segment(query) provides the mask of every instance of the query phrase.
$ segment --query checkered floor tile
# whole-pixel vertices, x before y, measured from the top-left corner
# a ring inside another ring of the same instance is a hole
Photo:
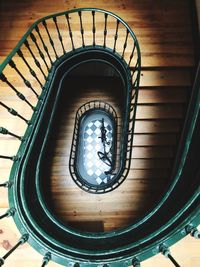
[[[83,157],[84,155],[83,163],[85,170],[87,174],[94,182],[94,184],[99,185],[108,183],[112,178],[114,176],[111,174],[106,174],[104,173],[110,170],[110,166],[109,166],[99,158],[98,153],[99,152],[103,152],[104,150],[101,135],[102,119],[96,119],[91,121],[85,126],[85,127],[83,135],[83,152],[84,150]],[[111,150],[113,139],[113,130],[110,121],[105,118],[104,119],[104,125],[106,132],[106,152],[110,152],[108,154],[109,159],[112,160],[112,152],[111,154],[112,148]]]

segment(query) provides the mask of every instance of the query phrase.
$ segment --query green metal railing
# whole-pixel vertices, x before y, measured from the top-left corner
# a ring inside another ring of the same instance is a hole
[[[18,124],[26,126],[25,133],[10,128],[9,120],[5,121],[5,125],[1,125],[0,133],[8,138],[3,141],[9,143],[11,139],[18,141],[19,150],[11,155],[0,153],[0,159],[13,161],[9,182],[1,183],[0,187],[8,189],[10,209],[6,213],[1,215],[0,219],[12,216],[22,236],[18,243],[5,255],[0,260],[0,267],[4,264],[7,257],[21,245],[27,242],[36,249],[44,256],[42,266],[46,266],[50,260],[66,266],[98,266],[111,267],[132,266],[139,267],[142,261],[160,252],[168,258],[175,266],[179,266],[169,251],[170,246],[188,234],[196,238],[200,238],[200,234],[197,228],[200,221],[199,168],[195,157],[199,157],[198,137],[199,131],[199,110],[200,96],[198,78],[189,107],[186,125],[182,140],[182,154],[177,162],[172,183],[159,203],[142,219],[129,227],[108,233],[98,234],[79,233],[59,223],[45,208],[41,203],[41,199],[37,200],[37,194],[32,187],[35,199],[41,210],[44,208],[44,213],[38,214],[43,217],[36,221],[33,212],[28,209],[28,202],[24,188],[25,175],[22,170],[26,161],[26,152],[31,149],[31,141],[34,137],[39,127],[40,119],[44,112],[51,89],[51,84],[57,70],[61,64],[79,53],[86,53],[91,50],[98,50],[113,56],[123,65],[127,72],[127,77],[130,83],[127,105],[129,111],[127,115],[128,123],[125,128],[128,140],[126,148],[126,163],[125,171],[119,179],[119,184],[123,181],[129,169],[139,84],[141,63],[139,45],[133,32],[127,24],[117,16],[108,11],[90,8],[86,8],[64,12],[48,16],[39,20],[33,24],[4,62],[0,65],[0,90],[10,91],[13,99],[20,101],[26,114],[22,111],[18,111],[18,105],[14,106],[5,98],[0,103],[1,108],[8,112],[11,122],[14,118],[16,129]],[[188,182],[188,174],[191,174],[192,181]],[[54,226],[49,229],[48,221]],[[188,192],[182,196],[182,189]]]
[[[95,100],[97,101],[91,101],[84,104],[77,110],[76,114],[74,130],[72,143],[70,157],[69,165],[70,173],[73,179],[78,186],[87,192],[94,193],[105,193],[110,191],[116,188],[113,184],[116,182],[112,182],[111,184],[107,184],[103,187],[99,185],[95,186],[85,182],[82,178],[81,180],[76,170],[77,152],[78,152],[77,147],[79,141],[80,121],[84,115],[88,113],[89,112],[97,110],[101,110],[105,112],[111,116],[113,121],[113,124],[115,124],[115,132],[113,135],[113,146],[117,147],[117,142],[118,142],[122,141],[121,140],[119,133],[117,139],[117,134],[116,132],[119,127],[119,125],[117,125],[117,114],[115,110],[109,104],[102,101],[101,101]],[[119,166],[117,166],[116,161],[118,151],[116,151],[114,156],[113,154],[115,164],[113,164],[113,170],[115,174],[112,175],[116,177],[116,173],[118,170]],[[119,149],[120,148],[114,150],[121,150]],[[118,182],[118,178],[117,183],[119,186]],[[129,159],[125,160],[128,161]]]

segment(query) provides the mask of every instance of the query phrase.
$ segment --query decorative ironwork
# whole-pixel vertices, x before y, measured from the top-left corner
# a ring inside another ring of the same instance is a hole
[[[11,184],[8,180],[7,182],[0,184],[0,188],[1,187],[9,188],[11,185]]]
[[[9,63],[9,64],[11,67],[12,68],[17,72],[24,82],[25,85],[32,90],[32,91],[38,98],[38,95],[36,91],[34,89],[31,84],[23,75],[19,70],[16,65],[14,61],[12,59]]]
[[[92,13],[93,27],[92,25],[93,39],[93,46],[95,46],[96,45],[95,38],[96,29],[95,24],[95,12],[93,9]]]
[[[46,76],[42,68],[40,63],[37,59],[35,55],[32,50],[31,51],[30,45],[27,39],[25,39],[24,42],[24,44],[29,51],[34,60],[36,66],[39,68],[45,79],[45,81],[47,77]]]
[[[114,182],[116,169],[115,169],[117,138],[116,140],[117,132],[116,133],[117,125],[117,115],[114,109],[109,104],[102,101],[92,101],[86,103],[79,108],[76,114],[75,128],[73,138],[70,157],[70,172],[74,180],[82,189],[92,193],[104,193],[113,190],[113,185],[118,179]]]
[[[26,234],[22,236],[17,244],[8,252],[1,258],[0,259],[0,266],[4,265],[5,261],[18,247],[23,244],[27,242],[28,240],[28,234]]]
[[[53,63],[53,62],[50,55],[48,48],[48,46],[46,45],[44,40],[41,34],[38,26],[36,25],[35,29],[38,34],[39,37],[42,43],[44,49],[51,63],[52,65]]]
[[[82,47],[85,47],[84,35],[84,31],[82,19],[82,11],[78,11],[80,22],[80,30],[82,38]]]
[[[36,79],[39,84],[40,84],[41,88],[43,88],[41,81],[40,81],[35,72],[31,67],[30,65],[24,56],[22,51],[19,49],[20,50],[16,53],[18,54],[21,59],[22,57],[22,59],[25,63],[29,70],[31,75]],[[38,96],[37,93],[36,95]]]
[[[65,54],[66,53],[63,42],[62,36],[61,36],[57,21],[57,18],[55,17],[53,17],[53,20],[55,24],[58,35],[58,38],[61,44],[63,50],[63,54]]]
[[[171,254],[170,250],[166,247],[166,246],[162,245],[160,247],[160,252],[173,263],[175,267],[181,267],[173,257]]]
[[[9,131],[5,128],[4,127],[0,127],[0,134],[13,136],[14,137],[20,140],[22,140],[22,137],[15,134]]]
[[[47,265],[51,259],[51,254],[50,253],[46,253],[43,259],[43,262],[41,266],[42,267],[48,266]]]
[[[12,208],[7,211],[7,212],[0,216],[0,220],[1,219],[12,216],[15,214],[15,210],[16,209]]]
[[[137,258],[134,258],[132,261],[132,263],[133,267],[141,267],[140,263]]]
[[[19,98],[20,100],[25,101],[34,111],[34,107],[33,106],[22,93],[17,90],[11,83],[12,82],[9,82],[5,75],[2,73],[0,74],[0,78],[3,82],[7,83],[7,84],[16,94]]]
[[[70,39],[71,39],[72,49],[73,51],[75,49],[74,44],[73,37],[73,33],[72,32],[70,23],[69,18],[69,14],[68,13],[66,14],[65,15],[67,21],[69,33]]]
[[[31,32],[30,35],[30,37],[33,42],[36,46],[38,50],[40,56],[43,61],[44,62],[47,69],[49,72],[49,67],[47,63],[46,59],[40,47],[37,42],[37,40],[33,32]]]
[[[58,59],[58,55],[55,48],[54,42],[51,36],[47,26],[47,22],[44,20],[42,23],[45,28],[46,31],[49,38],[49,41],[52,47],[56,57],[56,59]]]
[[[23,120],[24,121],[28,124],[29,123],[27,119],[26,119],[21,115],[14,109],[9,107],[5,104],[0,101],[0,105],[4,107],[8,112],[14,116],[16,116]]]

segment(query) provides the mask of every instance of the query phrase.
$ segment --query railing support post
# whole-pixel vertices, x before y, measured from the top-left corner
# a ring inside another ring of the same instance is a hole
[[[170,251],[169,248],[168,249],[165,245],[161,245],[159,249],[161,253],[173,263],[175,267],[181,267],[177,262],[172,256]]]
[[[11,184],[8,180],[7,182],[0,184],[0,188],[1,187],[9,188],[11,185]]]
[[[188,225],[186,228],[186,233],[191,235],[193,237],[197,239],[200,239],[200,231],[195,227]]]
[[[8,258],[18,247],[26,242],[27,242],[29,236],[27,235],[29,234],[24,234],[20,239],[16,245],[8,252],[1,258],[0,259],[0,265],[1,267],[4,263],[7,257]]]
[[[0,216],[0,219],[2,219],[6,217],[9,217],[14,215],[16,211],[14,208],[12,208],[7,211],[7,212]]]
[[[50,253],[46,253],[43,259],[43,263],[42,263],[41,267],[45,267],[49,262],[51,259],[51,254]]]
[[[141,265],[138,259],[136,258],[135,257],[132,261],[132,263],[133,267],[141,267]]]

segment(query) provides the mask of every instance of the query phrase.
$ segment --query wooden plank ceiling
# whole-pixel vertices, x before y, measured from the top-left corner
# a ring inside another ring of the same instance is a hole
[[[185,0],[163,1],[144,0],[138,1],[125,0],[95,1],[90,0],[76,1],[58,1],[48,0],[22,1],[12,0],[0,2],[0,62],[4,59],[13,48],[28,28],[35,20],[48,14],[81,7],[96,7],[106,9],[115,13],[128,22],[138,38],[142,54],[142,70],[133,149],[131,165],[131,169],[127,179],[118,189],[108,194],[100,195],[94,195],[86,193],[77,187],[69,176],[68,161],[74,121],[75,111],[82,103],[95,99],[97,95],[109,102],[116,104],[118,100],[112,92],[118,86],[113,83],[97,81],[85,87],[85,95],[76,102],[73,95],[69,99],[70,106],[66,109],[67,123],[64,115],[60,121],[60,132],[55,136],[57,146],[53,151],[51,172],[51,207],[60,219],[78,229],[97,230],[100,225],[104,231],[110,231],[128,225],[141,217],[158,202],[170,181],[173,164],[182,127],[193,80],[194,66],[194,46],[192,30],[190,1]],[[197,252],[198,242],[187,237],[171,249],[177,256],[177,260],[184,266],[191,267],[200,266],[200,259]],[[40,266],[41,257],[26,244],[22,247],[6,262],[6,266]],[[10,217],[0,222],[0,256],[13,246],[19,235]],[[13,118],[0,107],[0,126],[6,125],[11,131],[15,129],[20,136],[25,131],[24,124],[16,124]],[[13,94],[4,88],[0,88],[0,101],[6,101],[12,106],[16,105],[18,110],[30,117],[28,109],[17,101]],[[3,136],[0,140],[0,154],[13,155],[20,143],[14,139]],[[168,266],[168,262],[163,256],[159,255],[143,263],[143,267],[158,266]],[[10,163],[0,159],[0,182],[4,182],[9,177]],[[0,189],[0,214],[8,208],[7,194],[4,189]],[[83,81],[79,80],[76,84],[70,85],[80,89]],[[107,92],[104,96],[101,91],[102,87]],[[49,266],[58,266],[50,262]],[[9,139],[10,143],[4,142]]]

